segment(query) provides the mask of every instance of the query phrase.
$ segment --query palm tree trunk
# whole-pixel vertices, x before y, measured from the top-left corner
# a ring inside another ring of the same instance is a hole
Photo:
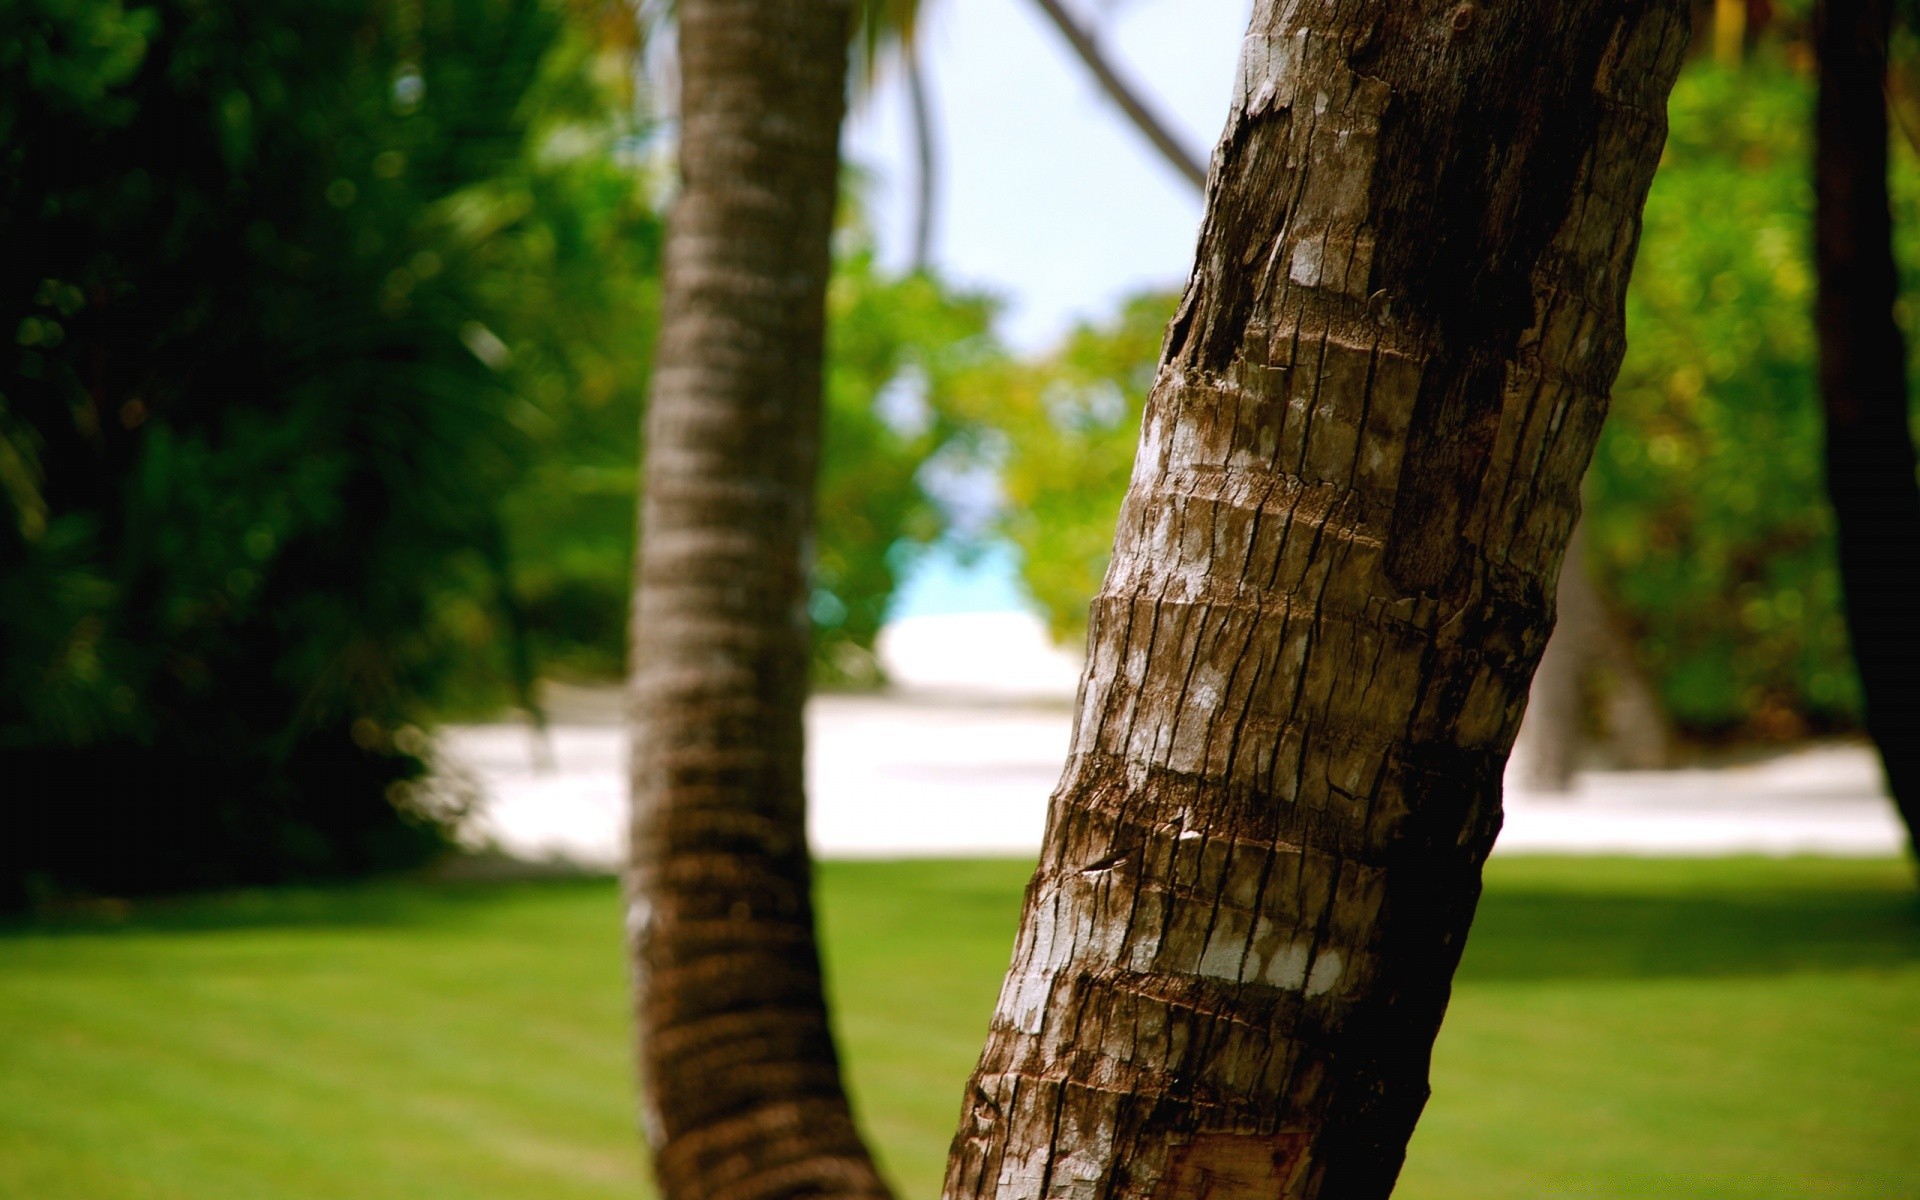
[[[1060,0],[1035,0],[1101,87],[1168,163],[1197,189],[1206,187],[1206,168],[1186,148],[1161,119],[1105,58],[1094,39],[1067,11]]]
[[[937,168],[938,156],[935,144],[935,130],[920,49],[916,41],[909,40],[902,47],[905,82],[907,90],[916,156],[916,203],[911,269],[917,273],[928,271],[931,265],[938,191]]]
[[[1920,560],[1920,494],[1910,422],[1904,346],[1892,312],[1898,289],[1887,186],[1887,112],[1884,96],[1889,10],[1886,0],[1821,0],[1814,9],[1820,84],[1816,118],[1816,246],[1821,390],[1825,408],[1827,487],[1837,520],[1839,560],[1849,630],[1864,695],[1868,731],[1879,749],[1890,790],[1912,839],[1920,839],[1920,625],[1914,618],[1909,570]]]
[[[1587,584],[1594,613],[1594,658],[1602,666],[1606,682],[1603,710],[1610,753],[1615,764],[1634,770],[1666,769],[1671,763],[1673,733],[1655,685],[1639,663],[1634,644],[1589,580]]]
[[[1568,545],[1556,592],[1556,625],[1533,678],[1514,756],[1526,789],[1544,794],[1570,791],[1589,711],[1589,682],[1596,673],[1604,675],[1606,690],[1604,709],[1609,754],[1616,764],[1642,770],[1666,766],[1670,733],[1653,686],[1639,666],[1632,645],[1616,624],[1586,567],[1581,524],[1576,524]]]
[[[1655,691],[1616,628],[1612,614],[1584,571],[1576,571],[1561,578],[1561,610],[1577,609],[1577,619],[1560,621],[1533,687],[1528,719],[1521,730],[1529,786],[1541,792],[1564,792],[1570,788],[1586,712],[1587,683],[1596,666],[1605,663],[1610,679],[1608,706],[1610,738],[1615,756],[1638,768],[1665,766],[1670,734]],[[1113,67],[1091,34],[1076,21],[1059,0],[1035,0],[1105,91],[1173,169],[1204,192],[1206,171],[1139,94]]]
[[[664,318],[648,415],[633,649],[632,863],[627,889],[646,1127],[663,1196],[671,1200],[887,1196],[850,1117],[824,1004],[813,917],[801,763],[809,633],[805,560],[820,423],[824,301],[838,173],[850,13],[848,0],[683,0],[679,8],[682,190],[671,215],[666,251]]]
[[[1427,1064],[1500,818],[1500,776],[1551,621],[1551,596],[1623,346],[1623,299],[1646,191],[1664,139],[1664,104],[1688,37],[1683,0],[1508,0],[1504,3],[1256,0],[1233,111],[1216,156],[1195,270],[1166,342],[1108,575],[1095,605],[1074,737],[988,1042],[967,1094],[944,1191],[948,1198],[1386,1197],[1427,1094]]]
[[[1570,791],[1585,728],[1587,681],[1592,664],[1596,622],[1600,617],[1598,597],[1585,571],[1581,528],[1577,523],[1568,543],[1556,590],[1556,622],[1530,685],[1525,713],[1517,737],[1514,757],[1526,791],[1560,793]]]

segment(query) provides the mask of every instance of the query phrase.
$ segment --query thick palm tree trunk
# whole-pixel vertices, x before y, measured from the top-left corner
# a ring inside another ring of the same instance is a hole
[[[1214,162],[1195,271],[1163,352],[1110,570],[1094,608],[1074,739],[987,1046],[969,1089],[945,1184],[947,1197],[1382,1198],[1390,1191],[1427,1090],[1427,1064],[1500,818],[1500,776],[1551,621],[1551,595],[1623,345],[1623,298],[1643,202],[1664,137],[1664,103],[1688,36],[1683,0],[1321,0],[1256,0],[1234,108]]]
[[[1520,733],[1527,785],[1536,792],[1570,791],[1587,714],[1588,681],[1602,667],[1608,679],[1606,711],[1611,754],[1626,765],[1648,770],[1666,765],[1670,734],[1657,695],[1584,568],[1561,574],[1558,598],[1560,617],[1534,680],[1527,715]],[[1203,193],[1206,182],[1206,170],[1108,61],[1091,34],[1073,18],[1059,0],[1035,0],[1101,86],[1168,165]],[[1722,28],[1716,16],[1716,39]]]
[[[823,325],[849,34],[848,0],[683,0],[679,7],[682,190],[669,221],[663,326],[648,417],[634,637],[630,930],[647,1128],[662,1193],[671,1200],[773,1200],[780,1197],[885,1197],[848,1110],[824,1004],[811,901],[802,770],[808,639],[806,561],[820,420]]]
[[[1920,560],[1920,495],[1909,413],[1904,346],[1892,310],[1898,292],[1887,185],[1886,45],[1889,26],[1888,0],[1822,0],[1814,9],[1820,80],[1816,119],[1816,245],[1821,387],[1826,417],[1827,488],[1835,511],[1848,626],[1864,694],[1868,729],[1880,752],[1888,783],[1911,837],[1920,834],[1920,623],[1913,614],[1911,572]]]

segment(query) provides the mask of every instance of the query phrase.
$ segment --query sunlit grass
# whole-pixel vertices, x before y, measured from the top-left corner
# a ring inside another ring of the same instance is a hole
[[[0,933],[0,1196],[10,1200],[633,1197],[645,1189],[629,1099],[625,983],[615,888],[604,880],[504,885],[405,883],[175,902]],[[1920,907],[1907,866],[1897,862],[1497,860],[1434,1066],[1435,1092],[1398,1193],[1400,1197],[1920,1197]],[[905,1196],[931,1197],[1006,958],[1026,867],[1002,862],[825,865],[821,896],[846,1052],[867,1122]]]

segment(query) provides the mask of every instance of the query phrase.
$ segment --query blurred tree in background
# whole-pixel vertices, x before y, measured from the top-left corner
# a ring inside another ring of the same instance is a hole
[[[196,1],[26,0],[0,13],[0,229],[0,327],[10,334],[0,402],[0,904],[73,889],[119,891],[316,877],[416,862],[445,844],[458,799],[426,786],[429,744],[416,722],[531,703],[536,674],[613,680],[623,669],[641,419],[659,299],[659,176],[637,100],[635,14],[619,0],[279,0],[239,8]],[[958,381],[999,358],[987,299],[955,293],[926,272],[896,278],[878,270],[853,204],[840,237],[816,576],[816,670],[829,682],[876,683],[872,649],[902,558],[895,547],[936,537],[944,519],[918,482],[924,462],[965,435],[948,398]]]
[[[523,497],[540,451],[621,437],[631,460],[657,231],[634,169],[614,152],[632,134],[623,73],[600,64],[579,23],[539,0],[279,0],[240,6],[176,0],[134,8],[114,0],[20,0],[0,15],[0,240],[0,324],[11,336],[0,396],[0,893],[13,902],[68,887],[122,890],[319,876],[412,862],[442,844],[451,812],[419,787],[427,741],[407,724],[482,658],[527,673],[498,630],[520,626],[509,539],[539,534]]]
[[[1590,478],[1589,552],[1676,722],[1696,736],[1784,739],[1858,726],[1859,696],[1841,609],[1832,520],[1822,481],[1822,439],[1811,312],[1811,74],[1791,45],[1762,47],[1742,66],[1694,63],[1672,96],[1668,152],[1646,211],[1646,226],[1629,301],[1629,351]],[[1906,263],[1920,250],[1920,176],[1910,153],[1898,153],[1893,170],[1895,219]]]
[[[1679,730],[1695,739],[1781,739],[1858,728],[1859,700],[1840,607],[1831,517],[1822,483],[1820,405],[1814,386],[1811,237],[1811,62],[1796,26],[1784,24],[1730,64],[1703,56],[1689,65],[1671,99],[1669,144],[1652,192],[1628,303],[1630,347],[1588,483],[1589,553],[1600,583]],[[1009,368],[1006,380],[981,392],[979,419],[1005,431],[1006,534],[1023,551],[1023,579],[1063,642],[1082,639],[1087,601],[1100,584],[1159,339],[1174,298],[1147,295],[1106,324],[1081,328],[1049,360]],[[1897,146],[1892,177],[1902,263],[1920,262],[1920,176],[1911,153]]]
[[[510,579],[509,606],[488,602],[488,588],[470,587],[436,606],[466,648],[464,671],[434,698],[440,713],[490,714],[509,701],[526,702],[526,685],[537,671],[604,678],[621,671],[631,567],[640,426],[658,314],[661,226],[645,128],[634,119],[634,20],[623,0],[566,0],[567,21],[541,69],[540,87],[523,102],[542,128],[531,148],[535,169],[503,173],[460,203],[474,236],[473,279],[492,310],[504,314],[497,345],[482,345],[475,354],[492,363],[513,389],[512,418],[522,451],[513,485],[499,496],[501,539],[487,545],[506,563],[492,572],[497,586]]]
[[[194,0],[21,0],[0,11],[0,334],[0,876],[5,903],[68,889],[118,890],[310,877],[417,861],[443,844],[458,801],[426,789],[426,720],[530,704],[536,676],[612,681],[623,671],[640,430],[658,303],[662,170],[635,65],[643,28],[621,0],[270,0],[238,9]],[[1629,306],[1630,350],[1588,486],[1590,565],[1680,731],[1697,739],[1784,739],[1859,723],[1820,472],[1810,256],[1812,63],[1803,10],[1715,4],[1671,104],[1671,140],[1652,196]],[[997,472],[1007,501],[991,531],[1019,548],[1025,583],[1063,642],[1077,643],[1104,565],[1171,296],[1143,295],[1034,360],[1013,359],[992,336],[993,303],[922,271],[881,270],[856,199],[847,200],[837,243],[813,597],[815,678],[844,686],[881,681],[872,646],[915,546],[968,534],[929,492],[940,471]],[[1892,184],[1903,262],[1920,261],[1920,169],[1897,143]],[[1893,54],[1896,128],[1920,127],[1911,70],[1920,45],[1904,25]],[[878,18],[857,51],[872,66]]]
[[[816,496],[817,520],[812,608],[816,681],[841,685],[874,684],[883,678],[873,651],[891,597],[914,547],[926,545],[947,530],[950,516],[929,495],[921,472],[941,454],[969,454],[980,436],[964,397],[1006,358],[990,329],[995,306],[984,296],[953,291],[925,270],[894,278],[878,271],[870,242],[857,226],[846,230],[830,291],[824,446]]]
[[[1165,329],[1179,297],[1154,292],[1128,300],[1110,323],[1078,326],[1055,353],[1032,364],[1009,364],[970,394],[980,406],[976,420],[999,430],[1007,504],[1000,523],[1002,532],[1021,552],[1023,582],[1040,606],[1056,639],[1077,649],[1085,640],[1088,605],[1104,574],[1112,547],[1114,518],[1129,480],[1141,420]]]

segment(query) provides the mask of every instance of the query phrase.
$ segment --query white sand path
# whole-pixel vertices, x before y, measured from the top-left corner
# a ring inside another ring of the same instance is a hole
[[[816,854],[827,858],[1032,856],[1040,844],[1047,800],[1064,760],[1071,726],[1072,659],[1047,647],[1036,623],[1008,613],[990,617],[928,617],[890,627],[886,655],[895,676],[913,684],[882,695],[818,695],[808,707],[809,834]],[[1878,856],[1902,853],[1905,837],[1882,790],[1877,762],[1864,744],[1825,744],[1742,765],[1647,772],[1587,771],[1564,796],[1527,793],[1509,773],[1505,826],[1495,852],[1670,855],[1799,854]],[[557,689],[552,697],[551,763],[540,764],[527,726],[513,722],[442,729],[439,746],[449,766],[477,784],[483,798],[467,836],[521,858],[612,868],[623,857],[626,753],[618,692]]]

